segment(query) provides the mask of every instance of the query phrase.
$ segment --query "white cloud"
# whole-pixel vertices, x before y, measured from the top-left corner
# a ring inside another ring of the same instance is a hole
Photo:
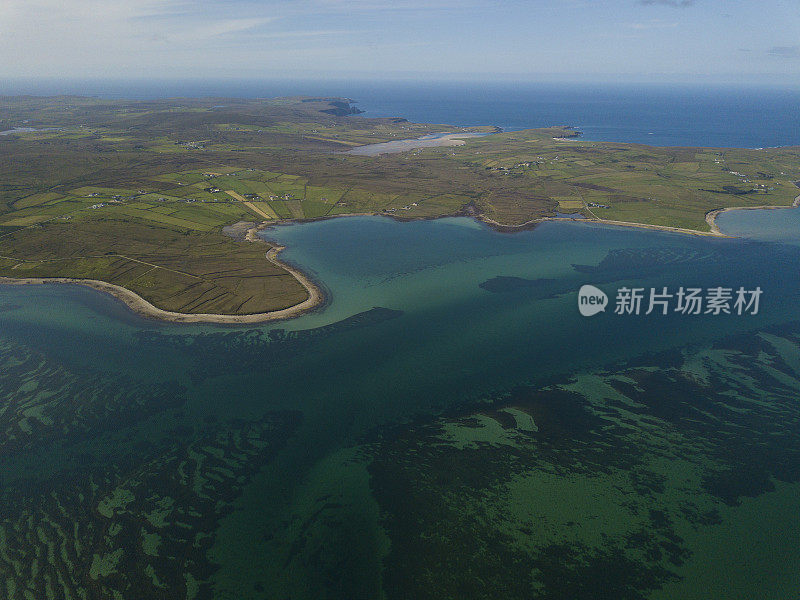
[[[405,71],[472,72],[545,71],[583,74],[618,70],[649,73],[652,69],[730,69],[730,59],[745,31],[753,47],[763,46],[759,56],[774,71],[796,71],[793,46],[772,48],[769,54],[787,59],[767,61],[766,50],[778,39],[790,40],[797,20],[783,19],[784,34],[780,35],[757,23],[728,37],[701,20],[681,18],[702,13],[705,3],[697,0],[695,10],[645,8],[641,4],[690,5],[682,0],[620,0],[613,10],[597,0],[390,0],[0,0],[0,79],[17,76],[78,78],[85,77],[267,77],[272,73],[370,71],[378,74]],[[759,32],[766,32],[767,42],[758,40]],[[737,21],[750,24],[753,18]]]
[[[162,66],[172,58],[165,51],[173,52],[177,46],[184,49],[207,47],[210,43],[235,45],[237,36],[250,34],[270,25],[278,16],[267,14],[265,10],[239,10],[235,3],[225,7],[181,0],[56,0],[0,0],[0,56],[5,57],[5,70],[16,68],[20,72],[10,74],[21,75],[32,72],[38,75],[58,76],[68,70],[72,75],[107,74],[116,68],[120,77],[129,74],[128,68],[149,63]]]
[[[251,31],[276,20],[271,18],[241,18],[239,19],[227,19],[211,21],[189,26],[185,28],[178,28],[176,34],[172,39],[176,41],[191,41],[199,39],[207,40],[209,38],[221,37]]]

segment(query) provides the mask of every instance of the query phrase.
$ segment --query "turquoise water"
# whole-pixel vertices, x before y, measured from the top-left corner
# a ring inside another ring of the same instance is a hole
[[[727,211],[718,216],[717,223],[721,230],[730,235],[771,242],[777,242],[797,245],[800,241],[800,210],[789,208],[784,209],[764,210],[739,210]]]
[[[138,318],[110,297],[75,286],[0,287],[0,393],[8,402],[0,417],[5,439],[1,472],[0,559],[7,589],[28,589],[38,599],[58,587],[93,598],[126,597],[276,598],[569,597],[600,584],[621,598],[656,597],[668,585],[684,598],[724,584],[707,574],[705,558],[731,527],[756,541],[764,527],[796,528],[798,417],[784,397],[800,390],[796,329],[800,251],[794,245],[754,239],[716,239],[579,223],[549,222],[531,231],[504,235],[465,217],[403,223],[380,217],[351,217],[269,229],[263,235],[288,247],[282,256],[318,278],[330,297],[324,309],[291,321],[257,327],[164,324]],[[590,282],[612,298],[621,286],[763,288],[759,315],[617,315],[610,310],[587,319],[577,311],[577,289]],[[737,598],[763,590],[792,590],[796,548],[777,545],[784,558],[758,581],[737,578]],[[714,561],[714,573],[742,560],[766,565],[776,547],[749,546],[744,538],[738,555]],[[584,563],[620,576],[598,584],[595,571],[577,568]],[[758,520],[765,505],[783,518]],[[634,586],[611,563],[638,577]],[[457,531],[473,531],[472,543],[458,538]],[[599,499],[606,498],[602,514],[591,514]],[[695,586],[698,571],[706,574],[703,590]],[[31,570],[31,556],[50,567]],[[661,540],[661,550],[646,545],[644,538]],[[510,584],[524,572],[522,589]],[[567,557],[557,541],[571,543]]]

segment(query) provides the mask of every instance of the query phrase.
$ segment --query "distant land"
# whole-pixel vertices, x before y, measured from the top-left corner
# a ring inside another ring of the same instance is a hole
[[[730,207],[791,206],[799,193],[800,147],[753,149],[666,147],[582,140],[578,131],[565,126],[509,132],[485,125],[470,127],[412,123],[401,117],[365,119],[350,99],[333,97],[173,99],[146,101],[108,100],[68,96],[51,97],[13,96],[0,98],[0,273],[1,281],[91,280],[94,286],[116,294],[141,313],[175,320],[239,322],[290,316],[318,305],[323,296],[314,283],[276,259],[277,251],[256,235],[258,228],[275,224],[356,214],[382,215],[405,220],[468,214],[504,231],[532,227],[546,219],[567,218],[719,236],[712,216]],[[365,146],[388,143],[396,152],[373,155]],[[447,133],[424,144],[400,141]]]

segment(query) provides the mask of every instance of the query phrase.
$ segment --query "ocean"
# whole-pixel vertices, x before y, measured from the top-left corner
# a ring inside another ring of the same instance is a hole
[[[460,126],[495,125],[508,130],[564,125],[576,127],[590,140],[627,142],[666,146],[762,147],[800,145],[800,90],[796,87],[734,87],[718,85],[656,85],[519,83],[457,83],[370,81],[168,81],[164,82],[76,81],[12,81],[0,82],[0,94],[73,94],[103,97],[144,99],[170,97],[240,97],[249,98],[299,95],[342,96],[352,98],[367,117],[403,117],[415,122],[438,123]]]
[[[402,223],[383,217],[352,217],[265,229],[262,235],[287,247],[282,256],[320,280],[330,298],[324,309],[293,320],[254,327],[168,324],[140,318],[109,296],[78,286],[0,286],[0,589],[39,598],[75,597],[269,599],[612,598],[626,600],[792,598],[800,592],[800,435],[799,210],[733,211],[720,216],[719,226],[739,237],[713,238],[576,222],[548,222],[531,231],[503,234],[466,217]],[[554,119],[586,128],[610,91],[565,108],[554,90],[548,101],[528,90],[526,101],[465,99],[451,87],[445,96],[420,95],[416,120],[530,126]],[[700,140],[700,131],[679,121],[659,127],[640,94],[628,113],[611,107],[595,121],[607,134]],[[730,311],[686,313],[647,306],[654,293],[676,308],[681,288],[731,294]],[[791,143],[796,127],[768,137],[760,127],[729,123],[715,134],[744,146]],[[376,114],[395,114],[411,96],[332,89],[326,93],[351,95]],[[589,283],[608,296],[607,310],[586,318],[579,313],[578,289]],[[616,311],[625,289],[643,293],[641,311]],[[759,291],[758,304],[736,307],[734,294]],[[696,125],[710,107],[685,110]],[[654,92],[662,103],[678,102],[669,92]],[[794,111],[772,120],[791,123]],[[472,101],[483,108],[458,112]]]

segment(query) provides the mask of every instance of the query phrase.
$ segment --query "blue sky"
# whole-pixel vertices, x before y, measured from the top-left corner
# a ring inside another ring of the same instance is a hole
[[[221,0],[0,0],[0,77],[223,78],[335,78],[354,77],[548,80],[697,81],[789,83],[795,86],[800,74],[800,11],[796,0],[489,0],[478,1],[418,0]]]

